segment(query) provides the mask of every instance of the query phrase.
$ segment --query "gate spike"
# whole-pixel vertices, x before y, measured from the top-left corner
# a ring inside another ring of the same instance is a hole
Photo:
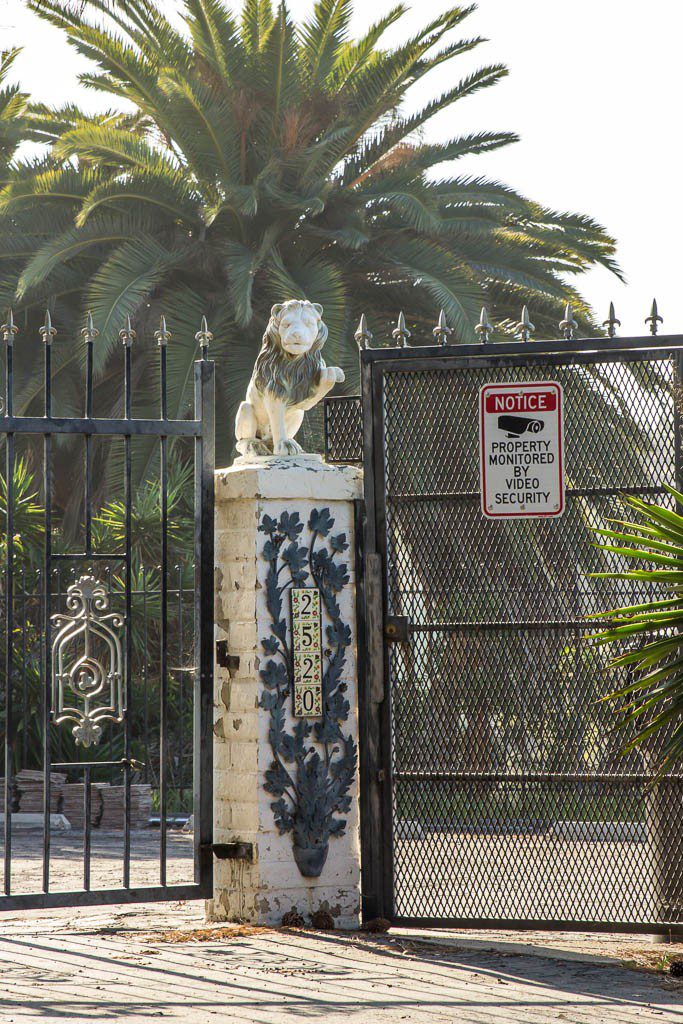
[[[373,335],[368,328],[365,314],[363,313],[360,318],[359,325],[354,335],[354,338],[360,350],[369,348],[373,339]]]
[[[7,320],[0,328],[4,340],[8,345],[12,345],[14,337],[19,331],[14,322],[13,313],[11,307],[8,311]]]
[[[522,342],[528,342],[532,333],[535,331],[535,326],[531,323],[529,313],[528,306],[525,304],[523,308],[520,321],[517,326],[516,331],[517,336],[519,336]]]
[[[46,310],[44,324],[38,329],[44,343],[48,345],[51,344],[52,340],[57,333],[56,329],[53,327],[49,310]]]
[[[201,358],[205,361],[208,357],[208,350],[210,342],[213,340],[213,334],[209,331],[206,316],[202,316],[201,326],[199,331],[195,334],[195,340],[199,343],[201,351]]]
[[[86,344],[91,344],[95,338],[99,336],[99,330],[95,328],[93,319],[92,312],[88,310],[86,321],[86,326],[81,330],[81,334]]]
[[[658,323],[663,323],[663,319],[659,314],[656,299],[653,299],[650,315],[645,319],[645,323],[650,325],[650,333],[654,336],[656,336],[658,332]]]
[[[160,317],[160,322],[159,329],[155,332],[154,336],[159,346],[165,346],[171,338],[172,334],[167,328],[165,316],[162,314]]]
[[[616,317],[614,303],[610,301],[608,318],[602,323],[602,326],[607,328],[608,337],[613,339],[616,335],[616,327],[621,325],[621,321]]]
[[[392,332],[392,336],[399,347],[408,347],[411,334],[406,325],[404,314],[401,310],[399,314],[396,327]]]
[[[432,333],[438,345],[445,346],[448,342],[453,333],[452,329],[448,326],[444,310],[441,309],[439,316],[437,325],[434,328]]]
[[[136,337],[136,332],[132,327],[130,315],[127,313],[125,320],[123,329],[119,333],[120,339],[125,347],[131,347]]]
[[[493,328],[488,319],[488,312],[485,305],[481,307],[479,323],[475,327],[475,333],[479,336],[479,340],[484,344],[488,342],[490,333],[492,332]]]
[[[563,333],[565,340],[573,340],[575,331],[578,325],[573,316],[573,311],[570,303],[567,301],[565,308],[564,315],[564,319],[560,322],[559,326]]]

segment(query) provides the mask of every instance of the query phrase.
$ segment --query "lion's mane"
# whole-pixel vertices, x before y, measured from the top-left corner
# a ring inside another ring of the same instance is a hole
[[[282,346],[277,318],[272,315],[263,337],[262,346],[256,360],[253,379],[257,389],[262,393],[269,392],[279,399],[288,399],[288,404],[295,405],[305,400],[319,383],[321,370],[324,366],[321,351],[327,339],[328,331],[326,324],[321,320],[317,337],[308,353],[294,358],[287,354]]]

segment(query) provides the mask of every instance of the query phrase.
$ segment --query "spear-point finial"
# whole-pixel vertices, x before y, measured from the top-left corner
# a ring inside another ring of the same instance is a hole
[[[213,334],[209,331],[206,316],[202,317],[200,330],[195,334],[195,339],[200,345],[202,359],[206,359],[208,356],[208,350],[210,342],[213,340]]]
[[[567,301],[564,312],[564,319],[559,324],[560,329],[563,333],[565,340],[573,340],[575,331],[578,325],[573,316],[573,311],[570,303]]]
[[[167,328],[165,316],[162,314],[160,317],[159,329],[155,332],[154,336],[159,346],[166,346],[173,335]]]
[[[528,306],[524,305],[521,316],[521,319],[516,328],[516,334],[524,343],[530,340],[531,335],[535,330],[535,326],[531,323],[529,313]]]
[[[489,321],[488,314],[486,306],[482,306],[481,310],[479,323],[475,327],[475,331],[479,337],[479,340],[483,343],[488,343],[490,334],[492,332],[493,328]]]
[[[396,328],[392,331],[392,336],[399,347],[408,347],[411,334],[406,325],[404,314],[401,310],[399,314]]]
[[[613,339],[616,335],[616,327],[621,327],[621,321],[616,317],[614,303],[610,301],[608,318],[602,323],[602,326],[607,328],[608,337]]]
[[[359,325],[354,335],[357,344],[360,350],[369,348],[373,339],[373,336],[368,327],[365,314],[363,313],[360,318]]]
[[[0,328],[3,339],[8,345],[12,345],[14,337],[19,331],[14,322],[12,309],[10,308],[7,315],[7,321]]]
[[[130,315],[127,313],[125,320],[123,329],[118,333],[121,341],[125,347],[131,347],[136,337],[136,332],[132,327]]]
[[[51,344],[52,340],[57,333],[56,329],[53,327],[49,310],[46,310],[44,324],[38,329],[44,343],[48,345]]]
[[[654,336],[656,336],[658,332],[658,324],[663,323],[663,319],[659,314],[656,299],[653,299],[650,315],[645,319],[645,323],[650,325],[650,333]]]
[[[99,336],[99,330],[95,328],[92,313],[88,310],[85,327],[81,330],[81,334],[86,344],[92,344],[95,338]]]
[[[443,346],[447,344],[453,332],[447,323],[445,313],[443,309],[441,309],[437,323],[432,332],[437,344]]]

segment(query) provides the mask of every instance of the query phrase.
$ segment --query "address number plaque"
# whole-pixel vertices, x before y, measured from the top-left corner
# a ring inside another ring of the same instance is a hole
[[[321,596],[318,588],[291,588],[291,595],[293,672],[294,686],[294,715],[298,717],[322,717],[322,654],[321,631]]]

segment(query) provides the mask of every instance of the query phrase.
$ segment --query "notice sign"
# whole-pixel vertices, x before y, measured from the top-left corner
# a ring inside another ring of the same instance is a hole
[[[491,518],[553,517],[561,515],[564,510],[563,426],[563,392],[560,384],[553,382],[486,384],[480,390],[480,466],[482,510],[484,515]]]
[[[293,672],[294,684],[294,715],[300,717],[322,717],[322,660],[320,591],[316,588],[291,588],[291,595]]]

